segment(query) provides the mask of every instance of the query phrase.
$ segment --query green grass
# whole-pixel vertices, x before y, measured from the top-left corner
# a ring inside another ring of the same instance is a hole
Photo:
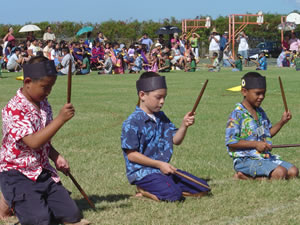
[[[242,100],[240,92],[229,92],[225,89],[239,85],[241,76],[255,67],[248,67],[242,72],[232,72],[228,69],[224,69],[219,73],[209,73],[203,68],[194,73],[186,73],[177,71],[166,74],[168,86],[168,95],[163,110],[174,123],[178,126],[186,112],[191,110],[205,80],[210,79],[207,88],[197,110],[196,123],[190,128],[182,145],[176,147],[171,163],[176,167],[190,172],[201,177],[210,178],[213,196],[199,199],[188,198],[182,203],[159,203],[146,199],[131,198],[135,193],[135,187],[129,184],[125,175],[125,165],[120,144],[121,124],[134,110],[137,99],[135,83],[139,75],[128,74],[124,75],[99,76],[94,73],[87,76],[73,76],[72,101],[76,110],[76,115],[57,134],[52,141],[57,150],[69,161],[74,176],[96,205],[97,211],[91,210],[86,202],[68,177],[61,174],[63,183],[72,193],[72,198],[76,200],[85,217],[95,224],[151,224],[155,225],[164,224],[177,225],[188,224],[299,224],[300,218],[300,180],[263,182],[239,181],[232,180],[233,172],[232,159],[228,156],[224,143],[224,137],[226,121],[235,104]],[[282,79],[286,94],[288,105],[294,117],[279,133],[273,140],[275,144],[299,143],[300,123],[300,110],[299,93],[300,73],[293,69],[269,67],[268,71],[261,72],[267,77],[267,95],[262,105],[272,122],[276,123],[281,117],[284,110],[278,80],[279,74]],[[0,106],[2,109],[23,83],[15,80],[17,73],[3,73],[4,78],[0,80]],[[67,77],[58,77],[49,99],[55,116],[66,101],[66,91]],[[300,148],[293,149],[277,149],[272,151],[279,154],[286,160],[299,167]]]

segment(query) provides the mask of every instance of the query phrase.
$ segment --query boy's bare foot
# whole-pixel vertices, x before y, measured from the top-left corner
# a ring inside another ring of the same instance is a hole
[[[154,195],[146,191],[145,191],[142,189],[138,187],[137,186],[138,194],[137,192],[136,197],[139,193],[140,194],[145,197],[149,198],[155,201],[159,201],[157,202],[161,201],[157,198],[158,197]]]
[[[233,177],[234,179],[239,180],[239,179],[242,180],[249,180],[254,178],[252,178],[247,176],[241,172],[236,172]]]

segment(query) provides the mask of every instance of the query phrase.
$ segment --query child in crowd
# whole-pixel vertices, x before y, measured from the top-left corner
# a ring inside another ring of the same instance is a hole
[[[130,63],[131,67],[132,66],[129,71],[129,73],[139,73],[142,69],[143,64],[143,60],[142,58],[136,50],[134,53],[134,63]]]
[[[185,67],[185,72],[195,72],[196,70],[196,62],[195,58],[193,54],[191,54],[190,57],[187,58],[187,63]]]
[[[101,70],[97,73],[100,74],[112,74],[113,64],[113,63],[110,56],[110,50],[107,49],[105,50],[104,61],[105,59],[104,64],[101,60],[100,63],[101,65],[96,68]]]
[[[178,130],[174,125],[161,110],[167,94],[167,89],[165,77],[153,72],[144,72],[136,83],[139,100],[135,110],[123,123],[121,139],[121,145],[126,164],[126,169],[127,177],[130,183],[137,186],[140,192],[139,195],[143,195],[156,200],[173,201],[181,200],[183,195],[190,196],[201,196],[207,193],[209,190],[178,176],[174,173],[177,169],[169,163],[173,152],[173,144],[177,145],[181,144],[187,131],[188,127],[194,124],[194,114],[188,113],[184,116],[181,126]],[[207,185],[206,182],[192,175],[182,171],[182,172]]]
[[[152,55],[150,67],[148,71],[151,72],[158,72],[159,63],[159,59],[156,53],[155,53]]]
[[[29,224],[33,225],[42,224],[49,224],[54,221],[57,223],[88,224],[87,221],[81,221],[82,216],[75,202],[70,198],[69,193],[62,185],[56,170],[50,165],[49,158],[53,161],[57,169],[66,175],[70,169],[68,163],[56,150],[51,143],[51,139],[60,128],[69,120],[74,116],[74,107],[70,103],[63,106],[58,116],[53,121],[51,107],[47,100],[47,96],[49,95],[57,77],[54,62],[42,56],[31,58],[28,64],[24,65],[24,78],[23,87],[18,90],[17,93],[2,110],[3,136],[0,159],[0,178],[1,190],[8,205],[13,209],[21,224]]]
[[[126,66],[125,65],[124,59],[123,57],[123,53],[121,51],[117,54],[117,58],[116,63],[114,68],[115,74],[124,74]]]
[[[269,152],[272,150],[272,142],[271,138],[275,136],[279,131],[292,117],[290,112],[284,112],[280,121],[273,126],[272,125],[263,109],[260,106],[265,97],[266,87],[266,78],[255,72],[249,72],[242,77],[242,89],[241,91],[244,98],[241,103],[237,103],[235,109],[231,114],[227,123],[225,139],[228,153],[233,159],[234,168],[236,172],[235,178],[240,179],[247,179],[264,178],[266,177],[270,179],[286,179],[293,178],[298,176],[298,169],[292,164],[279,159],[278,155],[273,155]]]
[[[261,52],[259,56],[258,61],[256,61],[254,62],[258,65],[257,66],[256,70],[267,70],[267,59],[264,52]]]
[[[241,71],[243,70],[242,57],[240,54],[237,54],[237,60],[235,60],[234,64],[232,64],[233,67],[232,71],[235,72]]]
[[[90,73],[90,61],[89,56],[91,55],[87,52],[84,52],[83,57],[83,61],[81,66],[80,67],[80,71],[77,72],[76,75],[85,75]]]
[[[162,61],[160,69],[159,67],[159,72],[170,72],[171,68],[171,62],[169,58],[169,55],[165,53],[162,53],[161,55],[162,59],[161,61]]]
[[[206,66],[210,69],[207,71],[212,72],[219,72],[220,70],[220,66],[218,58],[218,53],[214,52],[212,56],[212,59],[213,63],[209,65]]]

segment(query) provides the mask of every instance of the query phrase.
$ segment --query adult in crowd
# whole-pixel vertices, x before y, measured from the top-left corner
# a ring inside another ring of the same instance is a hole
[[[10,27],[7,34],[5,35],[3,39],[4,47],[5,49],[5,46],[6,48],[5,43],[10,42],[12,47],[16,46],[15,45],[15,36],[14,38],[13,33],[14,31],[12,27]]]
[[[245,66],[247,66],[248,62],[248,54],[249,46],[247,41],[248,39],[248,37],[243,30],[242,32],[241,30],[240,34],[237,39],[237,42],[239,42],[238,50],[238,54],[239,54],[243,57]]]
[[[223,58],[223,52],[226,47],[228,44],[228,33],[229,32],[225,31],[220,40],[220,49],[219,60],[220,64]]]
[[[290,46],[289,42],[290,40],[290,39],[289,35],[285,35],[283,40],[281,44],[282,50],[284,51],[289,50]]]
[[[291,35],[291,39],[289,41],[289,49],[292,53],[294,51],[298,52],[299,50],[300,44],[300,40],[297,38],[296,33],[292,32]]]
[[[13,51],[13,53],[9,59],[7,63],[7,70],[11,72],[20,71],[22,68],[21,64],[22,65],[24,61],[23,57],[21,55],[21,49],[19,48],[15,48]]]
[[[211,60],[211,63],[213,63],[214,59],[214,53],[217,53],[219,56],[220,48],[220,36],[217,32],[216,28],[213,28],[213,29],[210,36],[209,37],[209,43],[210,41],[209,48],[209,56]]]
[[[39,51],[39,48],[37,39],[33,39],[32,38],[31,43],[27,51],[29,56],[31,57],[36,56],[38,51]]]
[[[55,41],[56,39],[55,35],[52,31],[50,26],[47,26],[46,32],[44,33],[43,38],[44,41],[50,40]]]
[[[63,58],[61,62],[60,67],[61,68],[58,73],[58,75],[64,75],[68,74],[70,59],[72,62],[72,70],[71,68],[72,74],[74,73],[76,69],[75,66],[75,62],[73,57],[70,53],[70,52],[69,48],[66,47],[62,49]]]
[[[148,53],[149,52],[151,48],[152,44],[153,46],[153,41],[149,38],[147,33],[144,33],[143,37],[140,38],[139,41],[142,45],[144,44],[146,45],[146,49]]]
[[[199,34],[198,34],[194,32],[193,34],[192,32],[192,35],[189,40],[190,42],[191,47],[195,57],[197,59],[199,58],[199,54],[198,45],[199,45],[198,43],[198,39],[200,38]]]
[[[108,40],[100,30],[97,34],[97,38],[95,40],[101,43],[105,44]]]

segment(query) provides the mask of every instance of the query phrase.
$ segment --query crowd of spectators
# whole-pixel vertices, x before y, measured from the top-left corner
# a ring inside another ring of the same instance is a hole
[[[102,32],[98,32],[94,39],[91,38],[91,33],[87,33],[87,38],[72,42],[68,42],[63,40],[57,41],[55,35],[49,26],[46,30],[42,39],[38,40],[34,37],[33,32],[29,32],[25,42],[17,43],[13,35],[13,30],[11,27],[3,39],[1,66],[6,68],[10,72],[21,70],[23,64],[27,62],[32,56],[42,55],[54,61],[59,75],[64,75],[68,73],[68,67],[71,60],[72,64],[72,72],[81,75],[87,74],[94,70],[101,74],[111,74],[138,73],[143,70],[157,72],[168,72],[172,70],[182,70],[188,72],[195,72],[199,61],[199,40],[200,36],[196,33],[192,33],[189,38],[184,32],[181,36],[178,33],[170,34],[166,41],[163,34],[155,40],[150,39],[147,33],[135,42],[127,46],[123,43],[111,42],[106,38]],[[240,33],[237,39],[238,44],[238,54],[235,59],[232,57],[230,45],[228,39],[228,32],[224,32],[221,36],[214,27],[209,38],[209,56],[211,63],[207,66],[209,71],[216,72],[220,71],[221,61],[224,67],[232,67],[234,71],[241,71],[242,67],[241,63],[244,59],[245,67],[250,59],[248,55],[248,38],[244,32]],[[295,58],[299,49],[300,41],[296,37],[295,33],[291,33],[291,37],[286,36],[282,44],[283,51],[277,60],[278,66],[288,66],[295,64]],[[258,69],[266,70],[267,66],[267,62],[264,54],[260,54],[258,58],[255,62]]]

